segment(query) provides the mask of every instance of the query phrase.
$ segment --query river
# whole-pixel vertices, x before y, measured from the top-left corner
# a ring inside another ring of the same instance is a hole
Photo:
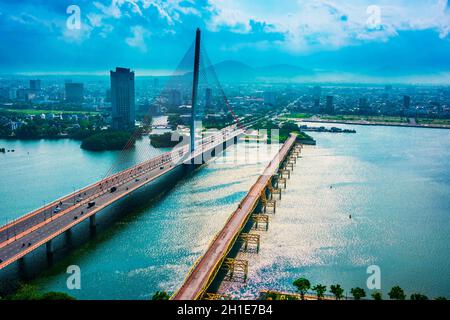
[[[221,289],[243,298],[255,298],[261,289],[293,290],[291,283],[296,277],[305,276],[313,283],[331,284],[340,283],[347,291],[354,286],[365,287],[367,265],[377,265],[381,267],[382,289],[385,296],[391,286],[399,284],[408,293],[419,292],[432,296],[442,295],[450,297],[450,252],[448,248],[450,233],[450,130],[387,127],[339,126],[357,129],[357,134],[310,133],[317,141],[317,146],[306,146],[275,215],[271,216],[269,231],[262,234],[260,254],[243,255],[249,260],[249,280],[247,285],[224,283]],[[207,246],[276,151],[262,144],[240,142],[223,155],[180,182],[159,198],[112,221],[110,226],[91,239],[67,252],[50,268],[30,281],[43,291],[53,290],[64,291],[80,299],[149,299],[156,290],[174,291],[182,282],[192,264],[206,250]],[[0,140],[0,147],[15,149],[14,153],[0,154],[0,197],[3,209],[0,214],[2,224],[52,200],[98,179],[117,161],[118,152],[91,152],[80,149],[78,142],[69,140],[13,141]],[[162,152],[149,146],[148,138],[143,138],[126,155],[123,167]],[[69,290],[66,286],[66,267],[74,264],[81,268],[81,290]]]

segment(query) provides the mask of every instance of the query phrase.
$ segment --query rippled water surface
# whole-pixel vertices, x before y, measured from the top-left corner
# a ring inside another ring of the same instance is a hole
[[[346,289],[356,286],[365,287],[367,266],[374,264],[381,266],[382,290],[386,293],[391,286],[398,284],[408,292],[417,291],[433,296],[442,295],[450,296],[450,252],[448,248],[450,237],[450,130],[356,126],[357,134],[313,133],[318,145],[305,147],[302,158],[298,162],[275,215],[271,216],[269,231],[263,232],[260,253],[241,256],[249,260],[249,280],[247,285],[224,283],[221,289],[246,298],[256,297],[261,289],[293,290],[292,280],[304,275],[314,283],[332,284],[339,283]],[[174,291],[182,282],[191,265],[206,249],[209,243],[276,151],[276,147],[267,149],[265,144],[239,143],[217,159],[180,182],[158,199],[139,209],[133,210],[111,222],[111,226],[86,243],[72,250],[33,282],[44,291],[51,290],[65,291],[78,298],[93,299],[147,299],[157,290]],[[2,184],[0,188],[2,210],[0,219],[9,220],[60,196],[100,178],[116,160],[118,155],[113,152],[95,153],[82,151],[76,141],[37,141],[21,142],[0,140],[0,147],[15,148],[15,153],[0,154]],[[125,165],[144,159],[146,155],[162,152],[150,147],[145,139],[127,154]],[[72,264],[80,265],[82,275],[82,290],[66,289],[66,267]]]

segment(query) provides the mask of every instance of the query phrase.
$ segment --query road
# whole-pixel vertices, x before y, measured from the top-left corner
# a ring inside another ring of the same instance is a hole
[[[193,155],[190,154],[188,145],[174,149],[170,152],[161,155],[110,176],[89,186],[54,201],[48,205],[38,209],[0,228],[0,270],[15,261],[96,213],[128,194],[154,180],[178,166],[215,148],[222,143],[242,134],[243,130],[232,126],[224,129],[214,135],[205,138],[196,144],[197,148]],[[89,207],[89,202],[96,202],[93,206]]]
[[[192,300],[199,299],[214,278],[220,266],[245,225],[259,200],[261,194],[268,184],[271,178],[278,170],[279,166],[288,154],[296,140],[296,135],[292,135],[283,145],[275,157],[265,169],[263,173],[256,182],[250,189],[248,193],[227,221],[224,227],[217,235],[205,253],[194,267],[179,290],[172,298],[175,300]]]

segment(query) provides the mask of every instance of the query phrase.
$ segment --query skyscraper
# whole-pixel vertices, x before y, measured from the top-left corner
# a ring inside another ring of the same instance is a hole
[[[313,99],[314,105],[313,111],[315,112],[319,112],[320,108],[320,103],[321,91],[321,87],[319,86],[314,86],[312,90]]]
[[[327,96],[326,99],[326,107],[325,112],[328,114],[334,114],[334,113],[333,96]]]
[[[112,128],[116,130],[124,130],[134,128],[135,124],[135,88],[134,79],[135,75],[134,72],[127,68],[116,67],[116,71],[110,71],[111,87],[112,124]]]
[[[180,91],[175,89],[171,89],[168,93],[168,103],[170,107],[179,107],[182,103],[182,99]]]
[[[316,99],[320,99],[321,95],[321,87],[319,86],[314,86],[313,89],[313,98]]]
[[[31,91],[36,92],[40,91],[41,89],[41,80],[37,80],[39,79],[35,80],[31,80],[29,81],[30,89]]]
[[[67,83],[66,81],[65,86],[65,98],[66,102],[73,103],[81,103],[83,100],[84,94],[84,90],[83,83]]]

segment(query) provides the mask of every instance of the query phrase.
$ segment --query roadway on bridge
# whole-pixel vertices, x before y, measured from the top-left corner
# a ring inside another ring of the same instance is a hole
[[[0,228],[0,269],[19,259],[35,249],[111,204],[173,169],[183,163],[189,162],[191,158],[195,158],[216,148],[224,142],[242,134],[243,129],[237,129],[233,126],[224,129],[217,134],[205,138],[198,143],[199,148],[190,156],[188,146],[181,147],[115,174],[67,196],[61,198],[44,207],[30,213],[7,225]],[[93,206],[89,208],[89,202],[96,202]],[[116,190],[111,192],[112,186]]]
[[[176,294],[171,298],[175,300],[190,300],[199,299],[205,291],[217,273],[218,269],[230,250],[254,209],[262,193],[265,189],[273,175],[277,172],[281,163],[286,157],[294,144],[296,140],[297,135],[292,135],[281,148],[275,157],[265,169],[263,173],[251,188],[246,196],[241,202],[238,208],[230,217],[223,228],[217,235],[205,253],[193,268],[183,284]]]

